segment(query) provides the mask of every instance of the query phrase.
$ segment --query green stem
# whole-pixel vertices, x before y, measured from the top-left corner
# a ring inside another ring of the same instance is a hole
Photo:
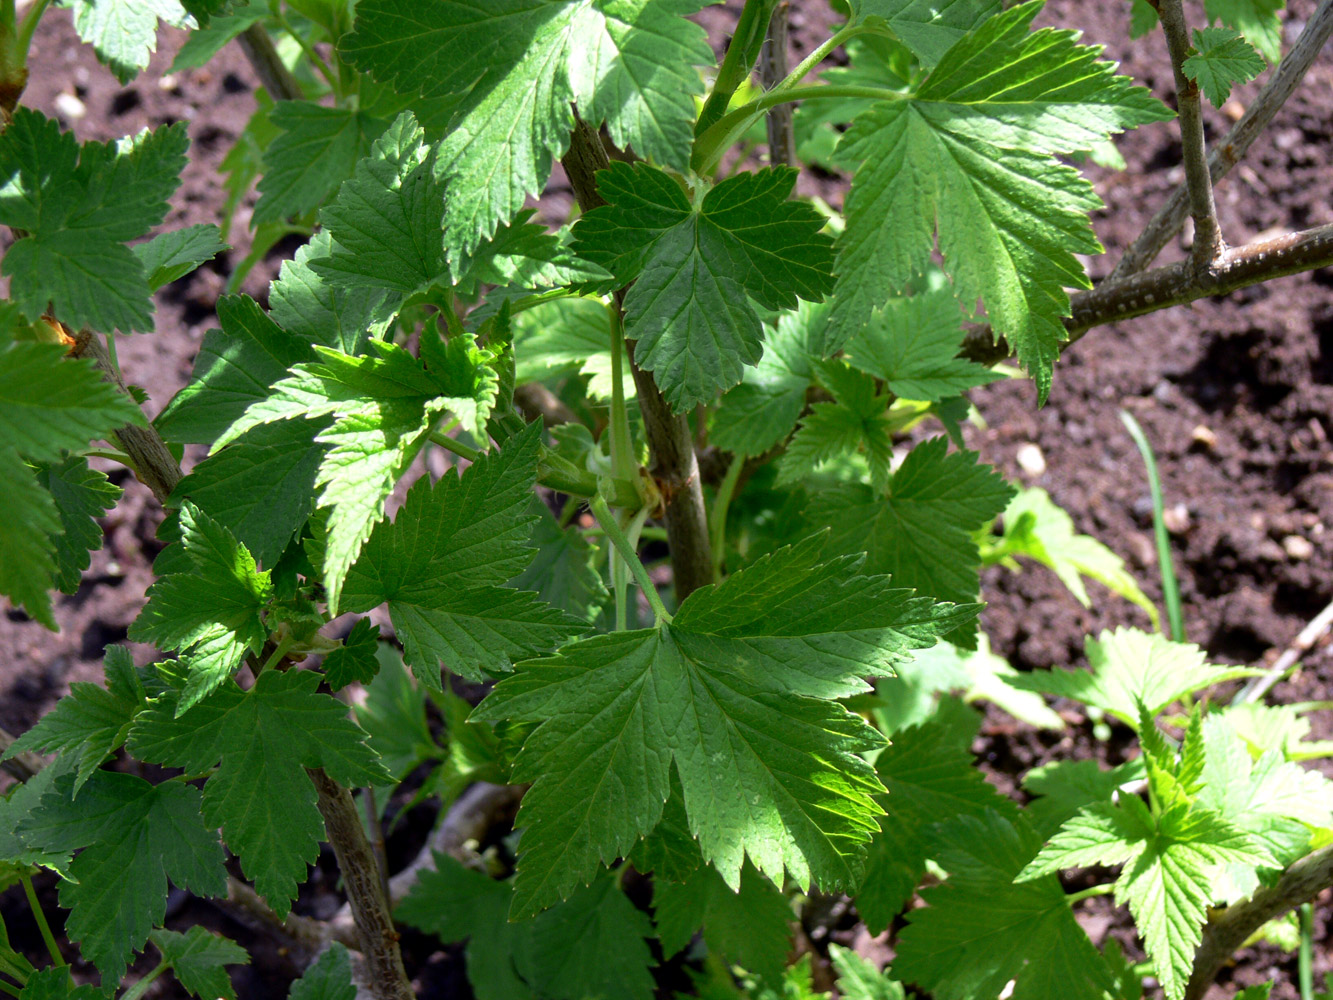
[[[133,461],[127,454],[110,450],[92,449],[83,453],[85,458],[99,458],[116,462],[125,466],[132,471],[136,471]]]
[[[164,960],[156,967],[136,983],[121,996],[119,1000],[142,1000],[153,982],[163,974],[169,967],[168,963]]]
[[[475,462],[483,456],[481,452],[461,443],[441,431],[430,431],[429,440],[443,448],[471,462]]]
[[[1313,1000],[1314,995],[1312,958],[1313,934],[1313,909],[1311,903],[1307,902],[1299,907],[1300,940],[1298,956],[1298,979],[1301,1000]]]
[[[261,674],[276,667],[282,660],[295,643],[294,637],[284,633],[271,654],[261,667],[259,673]]]
[[[36,0],[24,15],[19,23],[16,34],[16,39],[19,52],[25,56],[29,50],[32,37],[44,11],[52,0]]]
[[[1072,893],[1066,895],[1066,902],[1071,906],[1085,899],[1109,894],[1114,891],[1114,883],[1106,883],[1092,886],[1084,890]]]
[[[109,331],[106,335],[107,350],[110,360],[112,368],[118,380],[124,381],[119,364],[116,343],[116,337],[114,331]]]
[[[21,880],[31,910],[45,945],[54,965],[58,967],[63,967],[67,964],[62,955],[40,904],[30,877],[25,876]]]
[[[672,616],[668,613],[654,584],[636,553],[635,548],[621,530],[604,497],[599,493],[590,499],[590,509],[614,547],[629,568],[653,610],[658,625],[672,622]]]
[[[623,631],[627,629],[628,615],[628,603],[626,599],[629,568],[627,563],[617,554],[611,557],[612,582],[615,601],[615,631]],[[645,506],[631,517],[628,510],[621,510],[618,516],[625,522],[622,526],[631,549],[637,551],[649,509]]]
[[[0,992],[16,998],[21,996],[20,990],[0,979]]]
[[[815,49],[782,80],[773,89],[774,91],[790,89],[800,84],[812,70],[837,48],[856,35],[867,30],[863,24],[848,23]]]
[[[640,533],[640,539],[659,541],[667,541],[667,533],[664,528],[645,526]],[[597,537],[605,534],[599,526],[594,526],[582,530],[584,534],[591,537]]]
[[[279,9],[275,14],[278,25],[289,35],[293,38],[306,56],[325,80],[336,97],[340,99],[342,95],[342,88],[340,82],[325,61],[308,41],[300,34]]]
[[[1164,505],[1159,474],[1153,451],[1141,427],[1132,414],[1122,410],[1120,416],[1143,459],[1147,472],[1153,508],[1154,530],[1163,590],[1163,599],[1166,606],[1170,636],[1173,641],[1185,642],[1185,634],[1178,581],[1174,569],[1168,532],[1164,518]]]
[[[776,0],[745,0],[745,4],[719,70],[712,89],[701,111],[695,132],[704,132],[724,115],[733,95],[748,76],[758,56]]]
[[[736,454],[732,461],[717,492],[710,518],[714,581],[720,583],[725,557],[726,522],[730,505],[745,462],[743,455]]]
[[[544,486],[572,496],[591,497],[601,490],[611,505],[618,508],[637,508],[644,502],[634,481],[612,478],[601,478],[586,469],[580,467],[547,448],[543,447],[539,452],[537,481]]]
[[[614,302],[609,302],[606,307],[610,322],[612,389],[609,432],[613,475],[620,480],[633,478],[637,464],[631,448],[630,431],[624,389],[624,373],[623,369],[624,339],[621,315],[618,305]]]
[[[882,87],[854,85],[811,84],[776,88],[729,112],[696,139],[691,164],[694,171],[702,176],[708,176],[716,167],[726,149],[730,148],[741,135],[770,108],[780,104],[818,98],[855,98],[879,100],[902,100],[907,96],[902,92]]]

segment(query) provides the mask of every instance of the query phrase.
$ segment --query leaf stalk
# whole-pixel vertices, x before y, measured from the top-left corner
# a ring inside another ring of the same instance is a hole
[[[590,499],[590,509],[608,539],[629,568],[653,610],[658,625],[672,622],[672,616],[668,613],[655,585],[637,554],[635,547],[621,529],[603,496],[599,493]]]

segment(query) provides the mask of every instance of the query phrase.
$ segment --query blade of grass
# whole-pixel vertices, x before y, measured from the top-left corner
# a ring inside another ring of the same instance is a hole
[[[1129,412],[1122,410],[1120,416],[1143,459],[1146,468],[1152,501],[1154,530],[1162,582],[1163,598],[1166,609],[1170,637],[1173,641],[1185,642],[1185,635],[1179,588],[1171,554],[1169,537],[1164,518],[1164,506],[1160,480],[1153,450],[1136,419]]]
[[[1299,909],[1300,942],[1298,956],[1298,975],[1301,1000],[1313,1000],[1314,995],[1312,957],[1313,933],[1313,907],[1308,902],[1301,905]]]

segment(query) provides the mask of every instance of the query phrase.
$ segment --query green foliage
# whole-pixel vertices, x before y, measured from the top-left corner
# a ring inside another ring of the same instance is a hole
[[[299,893],[328,838],[347,887],[380,883],[358,840],[391,831],[390,860],[437,816],[434,864],[420,868],[395,917],[461,954],[478,1000],[648,1000],[690,982],[700,1000],[817,1000],[905,1000],[906,987],[941,1000],[1136,1000],[1144,978],[1114,936],[1098,949],[1079,925],[1082,898],[1105,891],[1128,908],[1168,1000],[1180,1000],[1212,906],[1239,907],[1333,837],[1333,785],[1297,761],[1331,753],[1310,735],[1312,706],[1225,705],[1226,684],[1257,671],[1209,664],[1199,648],[1123,627],[1087,641],[1087,667],[1018,673],[977,630],[984,566],[1041,562],[1089,609],[1089,578],[1157,617],[1120,558],[1037,488],[1018,492],[962,442],[985,443],[969,393],[1014,371],[973,361],[977,321],[1006,339],[1046,400],[1074,289],[1086,287],[1096,193],[1074,164],[1115,162],[1112,135],[1170,114],[1069,29],[1032,28],[1040,2],[834,0],[843,25],[787,80],[753,82],[772,1],[749,0],[719,64],[691,0],[64,0],[77,31],[124,82],[147,63],[162,24],[190,29],[171,71],[196,69],[239,34],[258,59],[271,41],[289,79],[258,105],[223,161],[223,223],[159,232],[188,160],[184,125],[87,144],[20,103],[0,137],[0,223],[8,227],[0,321],[0,592],[42,625],[57,627],[51,590],[77,594],[120,496],[118,462],[154,489],[163,509],[154,579],[128,637],[163,654],[110,646],[100,685],[81,680],[2,757],[20,782],[0,795],[0,888],[58,874],[67,956],[100,973],[100,991],[16,951],[0,924],[0,991],[38,1000],[140,999],[169,971],[195,997],[234,1000],[242,948],[172,915],[168,893],[248,899],[247,880],[278,921],[319,910]],[[147,424],[115,356],[116,334],[151,331],[153,295],[226,252],[233,217],[250,224],[229,290],[295,234],[306,240],[262,294],[222,296],[186,384]],[[1215,104],[1279,56],[1278,0],[1210,0],[1185,70]],[[1055,760],[991,785],[976,756],[1002,756],[1008,731],[1076,729],[1082,712],[1112,743],[1093,760]],[[855,172],[841,215],[764,145],[766,111],[797,102],[797,151],[806,165]],[[348,950],[330,944],[292,987],[291,1000],[355,1000]],[[44,3],[0,6],[0,61],[15,81]],[[890,938],[888,969],[826,940],[852,924]],[[1115,883],[1066,894],[1056,871],[1118,864]],[[477,816],[477,802],[520,799],[517,816]],[[1265,939],[1290,943],[1292,924],[1269,923]],[[1129,12],[1138,33],[1156,16],[1141,2]],[[846,63],[815,74],[841,43]]]
[[[617,285],[634,284],[624,299],[626,335],[637,342],[635,360],[652,373],[674,410],[684,411],[740,381],[744,365],[754,365],[761,355],[762,327],[750,300],[768,309],[793,308],[798,298],[816,299],[831,289],[832,241],[818,233],[824,221],[808,206],[787,199],[797,178],[794,170],[774,169],[736,175],[713,188],[696,188],[693,199],[668,173],[648,166],[616,163],[599,177],[598,191],[608,204],[586,214],[575,226],[575,251],[610,271]]]
[[[1195,53],[1184,61],[1183,68],[1186,74],[1197,82],[1207,98],[1218,108],[1225,103],[1234,84],[1248,82],[1267,67],[1259,53],[1233,29],[1217,27],[1194,30]]]

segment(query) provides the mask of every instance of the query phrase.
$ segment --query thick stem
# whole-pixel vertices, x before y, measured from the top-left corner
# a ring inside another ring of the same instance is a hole
[[[712,557],[701,481],[687,417],[673,414],[649,373],[639,368],[631,355],[629,359],[651,454],[651,472],[660,491],[671,553],[676,601],[683,601],[692,591],[712,581]],[[583,212],[605,204],[596,188],[595,172],[608,166],[609,158],[597,132],[579,118],[574,129],[570,148],[562,162]]]
[[[0,767],[20,782],[26,781],[34,776],[43,769],[45,763],[40,756],[29,752],[23,752],[0,763]],[[13,745],[16,740],[14,736],[0,727],[0,757]]]
[[[1070,338],[1064,349],[1081,338],[1089,329],[1204,298],[1222,295],[1276,278],[1333,266],[1333,224],[1227,249],[1206,274],[1197,274],[1189,261],[1168,265],[1119,280],[1105,280],[1094,289],[1071,295],[1071,316],[1064,321]],[[997,344],[989,326],[977,325],[969,331],[959,352],[961,356],[990,366],[1010,356],[1010,346],[1001,338]]]
[[[1238,163],[1301,81],[1319,53],[1333,33],[1333,0],[1323,0],[1291,50],[1282,60],[1271,77],[1241,118],[1209,155],[1210,176],[1214,185]],[[1116,265],[1106,280],[1123,279],[1148,267],[1167,243],[1180,229],[1189,212],[1189,188],[1183,183],[1175,191]]]
[[[376,1000],[414,1000],[414,993],[402,962],[398,933],[392,919],[381,873],[350,792],[321,769],[310,769],[308,773],[318,792],[318,806],[324,820],[329,841],[334,850],[361,942],[361,949],[371,977],[371,991]]]
[[[776,86],[788,76],[788,35],[790,0],[780,0],[773,9],[759,62],[760,80],[766,90]],[[793,110],[791,104],[782,104],[771,108],[766,119],[770,164],[775,165],[793,166],[796,162]]]
[[[1225,248],[1218,222],[1204,138],[1200,93],[1198,84],[1186,76],[1183,67],[1191,48],[1184,17],[1182,0],[1159,0],[1158,9],[1169,52],[1175,82],[1186,179],[1195,231],[1191,260],[1196,270],[1205,271]]]
[[[281,60],[263,23],[259,22],[248,28],[237,37],[237,41],[263,86],[275,100],[299,100],[304,96],[299,83],[295,77]]]
[[[1285,871],[1274,885],[1260,888],[1251,899],[1229,907],[1212,917],[1204,927],[1202,941],[1195,955],[1192,974],[1185,991],[1184,1000],[1202,1000],[1220,968],[1262,924],[1290,911],[1333,884],[1333,847],[1326,847],[1294,863]]]

